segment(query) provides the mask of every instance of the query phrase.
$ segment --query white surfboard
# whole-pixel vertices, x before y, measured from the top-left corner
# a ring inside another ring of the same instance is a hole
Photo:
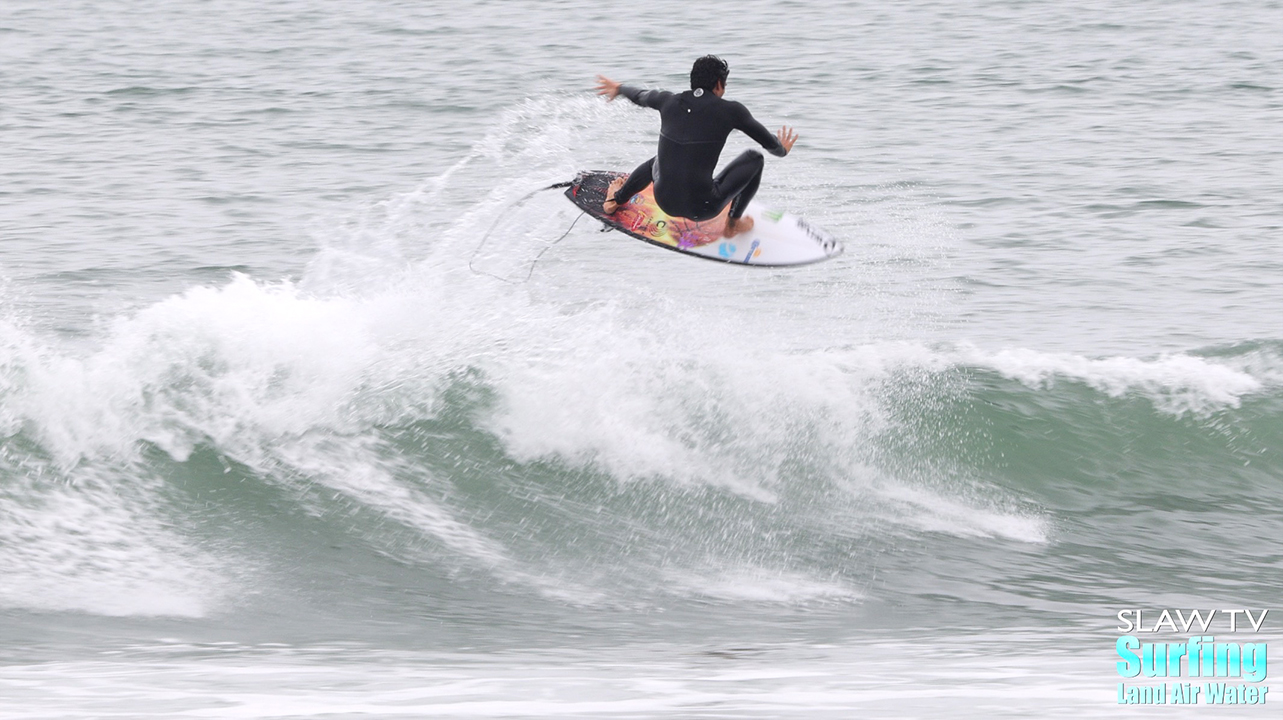
[[[745,216],[754,218],[753,228],[732,238],[723,238],[728,208],[715,218],[700,222],[667,215],[657,206],[650,186],[618,208],[614,214],[607,216],[602,209],[607,187],[613,180],[627,174],[609,171],[583,172],[567,187],[565,194],[572,202],[610,227],[646,242],[689,255],[729,263],[769,267],[803,265],[823,261],[841,254],[843,247],[831,234],[794,214],[772,210],[754,200],[745,211]]]

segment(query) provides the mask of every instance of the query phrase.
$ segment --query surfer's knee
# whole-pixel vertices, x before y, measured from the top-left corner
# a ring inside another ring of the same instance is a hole
[[[741,156],[746,162],[750,162],[755,166],[760,167],[764,167],[764,156],[760,151],[749,149],[743,152]]]

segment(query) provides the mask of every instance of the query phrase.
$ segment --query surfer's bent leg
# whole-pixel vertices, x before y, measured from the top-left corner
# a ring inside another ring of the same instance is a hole
[[[731,199],[729,218],[733,220],[740,218],[755,195],[759,187],[764,167],[764,159],[762,154],[755,150],[746,150],[725,167],[714,180],[714,185],[720,200],[724,204],[727,198]]]
[[[653,182],[653,167],[654,157],[638,166],[621,186],[618,180],[610,185],[603,208],[607,214],[613,214],[619,206],[627,203],[635,195],[643,190]]]
[[[746,150],[724,168],[714,180],[714,187],[719,199],[719,209],[729,198],[730,204],[727,222],[723,235],[728,238],[750,231],[754,224],[752,217],[742,217],[748,204],[754,197],[759,186],[764,167],[764,159],[761,153],[755,150]]]

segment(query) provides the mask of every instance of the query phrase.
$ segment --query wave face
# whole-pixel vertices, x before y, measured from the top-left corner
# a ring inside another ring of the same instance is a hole
[[[536,633],[545,623],[603,622],[670,612],[713,626],[747,616],[781,612],[895,625],[960,600],[977,616],[1017,624],[1072,608],[1083,614],[1125,599],[1212,601],[1194,589],[1230,586],[1241,601],[1265,600],[1261,586],[1233,580],[1277,557],[1277,489],[1283,342],[1261,342],[1145,357],[1102,357],[907,341],[856,343],[815,340],[794,316],[729,315],[725,307],[620,281],[610,297],[566,303],[548,288],[581,268],[518,289],[462,271],[465,258],[447,243],[399,273],[341,248],[323,255],[301,283],[265,283],[240,274],[221,285],[195,288],[106,323],[96,343],[57,343],[14,321],[1,327],[0,566],[0,605],[12,610],[191,619],[218,626],[311,627],[319,615],[361,635],[360,608],[375,607],[392,626],[433,617],[467,628],[497,622]],[[364,272],[385,274],[375,291],[351,292],[347,281]],[[445,234],[475,241],[466,217]]]

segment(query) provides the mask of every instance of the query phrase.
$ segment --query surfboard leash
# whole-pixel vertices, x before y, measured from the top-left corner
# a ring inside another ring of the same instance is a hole
[[[546,251],[569,235],[581,217],[587,213],[582,211],[575,218],[565,232],[555,240],[541,249],[531,263],[525,278],[518,282],[474,267],[474,261],[489,239],[496,227],[509,211],[519,206],[537,194],[548,190],[559,189],[571,186],[574,181],[565,181],[552,184],[532,191],[509,205],[494,221],[488,229],[470,258],[468,264],[469,269],[475,274],[488,276],[506,283],[515,285],[527,283],[532,276],[535,266]]]

